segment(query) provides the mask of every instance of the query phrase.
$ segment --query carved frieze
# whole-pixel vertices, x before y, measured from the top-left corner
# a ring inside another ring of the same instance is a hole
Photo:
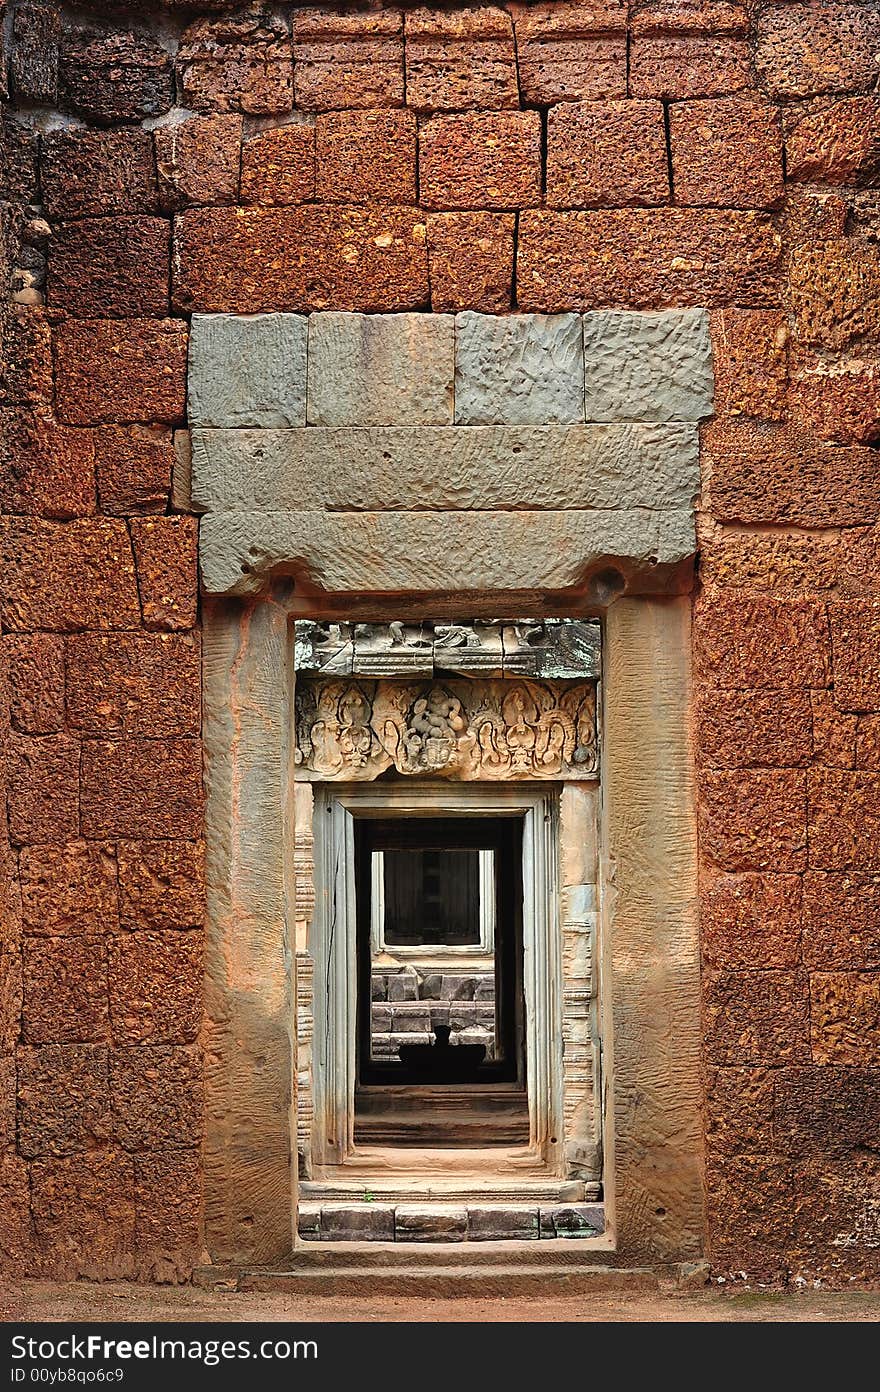
[[[410,681],[300,677],[296,695],[297,777],[314,781],[368,781],[393,768],[400,774],[452,778],[464,781],[526,779],[587,779],[595,776],[598,767],[595,685],[589,682],[547,683],[538,681],[485,679]]]

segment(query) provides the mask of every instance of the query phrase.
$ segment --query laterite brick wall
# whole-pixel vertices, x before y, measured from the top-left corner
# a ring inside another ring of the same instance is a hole
[[[2,321],[2,643],[7,679],[8,910],[0,938],[0,1251],[12,1271],[185,1279],[199,1252],[201,1105],[201,780],[196,518],[187,512],[184,432],[188,315],[200,311],[557,311],[702,306],[712,310],[717,416],[703,431],[698,588],[695,597],[696,747],[699,764],[709,1249],[717,1273],[842,1281],[880,1276],[880,459],[880,9],[875,0],[630,0],[463,6],[154,4],[95,3],[70,10],[49,0],[0,2],[9,102],[3,128],[2,238],[8,264]]]

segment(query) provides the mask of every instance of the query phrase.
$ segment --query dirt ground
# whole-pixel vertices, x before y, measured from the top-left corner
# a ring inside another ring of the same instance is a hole
[[[189,1287],[147,1287],[124,1283],[57,1283],[31,1281],[0,1284],[0,1320],[7,1323],[30,1321],[68,1321],[463,1322],[478,1323],[491,1322],[874,1322],[880,1320],[880,1291],[825,1292],[821,1291],[779,1292],[748,1290],[726,1291],[718,1286],[691,1293],[623,1294],[616,1292],[577,1297],[441,1300],[404,1298],[293,1297],[287,1294],[217,1293]]]

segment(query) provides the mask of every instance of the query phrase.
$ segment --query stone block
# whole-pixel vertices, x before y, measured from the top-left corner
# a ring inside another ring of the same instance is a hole
[[[792,1163],[768,1152],[742,1151],[707,1170],[707,1237],[714,1268],[722,1273],[736,1273],[738,1278],[778,1286],[786,1280],[789,1267],[789,1254],[794,1235],[795,1219]]]
[[[455,371],[455,321],[451,315],[365,315],[327,312],[310,318],[308,334],[308,420],[311,425],[348,426],[382,425],[443,426],[453,423],[453,382]]]
[[[151,1045],[131,1048],[117,1048],[110,1051],[108,1065],[114,1139],[126,1150],[187,1150],[199,1146],[203,1131],[204,1081],[201,1052],[197,1046]]]
[[[190,332],[188,397],[190,421],[195,425],[234,428],[245,427],[280,428],[306,424],[305,388],[308,321],[304,316],[289,314],[259,314],[238,317],[194,314]]]
[[[154,36],[136,28],[117,28],[97,23],[92,25],[73,25],[62,32],[59,53],[59,88],[61,104],[98,124],[132,123],[167,112],[174,102],[174,81],[171,60],[166,50]]]
[[[134,1161],[135,1177],[136,1248],[139,1254],[181,1252],[189,1255],[191,1262],[197,1257],[200,1234],[200,1220],[202,1179],[201,1156],[197,1150],[168,1152],[154,1151],[137,1156]]]
[[[730,417],[749,417],[765,421],[780,421],[785,418],[788,377],[788,354],[789,332],[787,315],[777,310],[752,310],[722,309],[709,316],[715,375],[715,401],[718,414]]]
[[[273,115],[289,111],[293,104],[293,64],[288,20],[264,8],[254,12],[246,11],[215,19],[207,17],[194,20],[182,34],[176,57],[176,71],[183,105],[193,111],[242,112],[252,115]]]
[[[632,97],[679,101],[697,98],[710,98],[746,90],[754,84],[751,46],[746,38],[732,34],[711,34],[691,32],[649,32],[638,25],[638,16],[634,16],[629,53],[629,92]]]
[[[9,838],[14,845],[48,842],[63,842],[77,836],[79,829],[79,741],[63,733],[37,737],[12,734],[9,740],[7,772],[7,797]]]
[[[821,439],[834,442],[870,444],[880,439],[880,366],[866,358],[841,357],[829,362],[827,355],[804,359],[793,374],[791,386],[791,400],[795,416]]]
[[[394,1241],[460,1242],[465,1240],[467,1235],[467,1209],[463,1206],[436,1204],[422,1205],[414,1204],[396,1204],[394,1218]]]
[[[14,306],[0,321],[0,347],[3,353],[3,368],[0,374],[0,402],[3,406],[40,407],[51,407],[54,400],[54,372],[51,328],[43,311]]]
[[[626,38],[627,12],[624,0],[602,0],[601,4],[575,4],[560,6],[556,3],[518,4],[512,7],[521,95],[528,105],[551,105],[557,102],[626,96]]]
[[[757,870],[781,873],[798,872],[806,868],[807,852],[807,794],[805,773],[799,770],[776,770],[751,769],[734,771],[705,770],[701,775],[698,820],[702,855],[721,869],[732,871]],[[812,833],[810,841],[812,863]]]
[[[765,1067],[746,1066],[718,1067],[710,1064],[706,1072],[705,1098],[706,1118],[706,1146],[710,1167],[743,1154],[769,1153],[774,1149],[773,1134],[774,1082],[776,1072]]]
[[[378,1241],[394,1241],[394,1208],[371,1202],[365,1202],[357,1205],[331,1204],[322,1204],[318,1236],[320,1240],[341,1242]]]
[[[485,6],[472,10],[438,11],[435,7],[420,6],[405,15],[406,49],[406,98],[409,105],[420,111],[450,111],[472,108],[500,109],[518,106],[519,99],[515,48],[511,17],[499,6]]]
[[[805,690],[773,691],[725,690],[712,689],[703,693],[698,702],[696,717],[700,759],[705,766],[727,768],[768,766],[773,767],[795,767],[811,764],[813,756],[813,716],[810,694]]]
[[[130,634],[122,635],[80,634],[67,638],[67,714],[70,728],[88,734],[154,737],[199,734],[201,713],[201,654],[198,636],[173,634]]]
[[[711,541],[711,549],[702,550],[701,570],[704,583],[713,587],[747,588],[754,593],[792,597],[833,588],[838,582],[841,558],[839,538],[827,534],[778,529],[767,531],[723,527],[708,523],[703,518],[701,526],[704,547]]]
[[[209,116],[194,116],[157,127],[154,133],[155,152],[160,200],[163,208],[173,213],[191,205],[235,204],[238,194],[241,162],[242,120],[237,114],[218,114]]]
[[[647,205],[668,202],[670,195],[663,105],[658,101],[563,102],[549,110],[547,121],[547,205],[556,208]]]
[[[155,426],[135,425],[126,427],[107,427],[94,434],[98,493],[102,513],[118,516],[166,512],[171,486],[174,454],[170,430]]]
[[[880,1096],[876,1084],[876,1070],[857,1066],[840,1067],[827,1065],[819,1067],[793,1067],[780,1070],[776,1075],[773,1104],[773,1128],[777,1149],[799,1160],[817,1159],[826,1163],[832,1158],[873,1146],[880,1127]]]
[[[396,107],[404,104],[404,58],[403,17],[399,10],[340,12],[307,6],[293,11],[293,42],[297,107],[304,110],[330,110],[344,108]]]
[[[191,436],[189,430],[178,430],[173,432],[173,456],[170,503],[172,512],[189,513],[193,512],[192,497],[192,459]]]
[[[579,1205],[569,1204],[540,1209],[542,1228],[546,1222],[549,1226],[550,1232],[546,1234],[561,1238],[587,1238],[597,1236],[605,1231],[604,1209],[602,1205]]]
[[[18,943],[14,941],[11,950],[0,950],[0,1057],[13,1055],[20,1036],[23,1007],[23,974],[21,958],[18,948]]]
[[[538,206],[541,201],[541,124],[538,112],[506,112],[490,111],[432,117],[422,126],[419,133],[419,187],[421,204],[427,208],[442,210],[469,209],[514,209]]]
[[[814,763],[831,767],[852,768],[857,766],[856,752],[859,735],[859,716],[852,714],[843,714],[836,705],[833,691],[811,691]]]
[[[316,184],[315,155],[315,126],[310,122],[298,121],[248,135],[241,148],[241,201],[245,204],[276,205],[293,205],[314,200]]]
[[[585,416],[588,421],[643,420],[659,421],[686,420],[697,421],[712,414],[713,378],[708,316],[700,309],[651,313],[630,313],[623,311],[598,311],[583,316],[585,395]]]
[[[818,971],[810,975],[812,1058],[816,1064],[869,1067],[875,1063],[880,1042],[880,975],[876,972],[844,972]]]
[[[854,872],[832,874],[810,871],[803,878],[804,931],[803,940],[804,961],[812,969],[846,970],[875,969],[880,967],[880,875]]]
[[[418,997],[418,982],[415,972],[408,969],[404,969],[387,977],[387,998],[389,1002],[417,1001]]]
[[[3,555],[2,580],[3,626],[8,630],[51,629],[69,631],[83,628],[118,629],[137,627],[141,619],[131,545],[124,521],[97,518],[83,519],[64,524],[9,517],[0,526]]]
[[[94,514],[95,510],[95,458],[94,437],[91,431],[65,428],[35,413],[3,413],[2,426],[5,446],[0,454],[0,507],[5,513],[38,516],[61,520]]]
[[[45,1156],[61,1156],[92,1149],[106,1142],[109,1134],[109,1109],[107,1049],[99,1045],[50,1044],[39,1049],[18,1049],[18,1141],[20,1153],[29,1159]]]
[[[112,848],[98,843],[77,841],[62,845],[24,846],[20,854],[20,871],[22,923],[26,935],[71,938],[82,936],[90,937],[117,930],[119,923],[116,862]]]
[[[455,424],[494,424],[505,425],[578,423],[584,419],[582,327],[580,318],[572,313],[557,316],[523,315],[504,319],[465,311],[456,317],[455,354]]]
[[[670,141],[673,185],[676,199],[688,205],[748,208],[775,208],[784,196],[782,124],[778,109],[770,103],[745,96],[708,101],[674,103],[670,108]]]
[[[513,289],[515,215],[473,211],[430,214],[427,221],[427,230],[432,310],[436,313],[452,313],[463,310],[500,314],[511,309]]]
[[[524,1205],[486,1205],[468,1207],[468,1241],[539,1239],[539,1212],[537,1208],[530,1208]]]
[[[202,925],[204,918],[204,845],[200,842],[165,840],[123,841],[117,845],[120,927],[125,930],[185,930]]]
[[[711,1062],[726,1066],[755,1064],[778,1065],[785,1063],[810,1062],[810,1006],[809,979],[806,972],[795,970],[750,971],[720,972],[704,982],[704,1033],[707,1058]]]
[[[835,600],[829,607],[832,648],[834,659],[834,701],[842,710],[880,712],[880,600],[874,599]]]
[[[381,109],[371,111],[353,110],[332,112],[318,115],[315,128],[316,150],[316,196],[319,201],[351,203],[383,202],[412,205],[417,201],[416,185],[417,135],[415,114],[410,110]]]
[[[809,864],[811,869],[833,870],[880,871],[880,773],[823,769],[815,769],[809,774]]]
[[[701,891],[700,908],[701,945],[705,966],[714,971],[793,969],[801,964],[801,929],[802,907],[801,880],[795,875],[745,873],[720,875],[704,883]]]
[[[49,304],[79,318],[118,318],[167,315],[169,302],[170,252],[170,227],[165,219],[117,216],[110,218],[91,218],[63,225],[55,231],[51,244],[47,289]]]
[[[880,336],[880,258],[875,247],[865,247],[847,240],[842,239],[819,246],[795,247],[789,262],[789,303],[794,313],[795,332],[802,341],[825,348],[844,349],[855,340],[876,339]]]
[[[25,942],[23,954],[23,983],[22,1034],[24,1042],[31,1045],[50,1044],[81,1044],[106,1042],[109,1024],[107,990],[107,950],[105,937],[32,938]]]
[[[25,0],[16,6],[12,19],[12,39],[9,72],[11,91],[15,99],[24,103],[54,107],[58,105],[58,66],[61,19],[59,7],[53,0]]]
[[[203,802],[201,751],[199,741],[184,739],[149,740],[134,739],[122,741],[84,741],[82,755],[82,829],[86,837],[154,838],[158,837],[195,839],[201,833]]]
[[[795,5],[781,3],[768,5],[758,14],[757,28],[756,65],[760,81],[772,98],[785,100],[815,96],[828,92],[840,93],[866,91],[876,85],[880,47],[880,13],[873,6],[834,0]]]
[[[828,686],[830,674],[830,647],[827,615],[824,604],[812,599],[794,599],[742,594],[722,594],[701,600],[696,628],[696,663],[704,679],[712,684],[731,688],[782,689],[821,687]]]
[[[316,204],[297,208],[195,209],[182,213],[176,222],[175,300],[181,308],[198,312],[248,313],[334,309],[374,312],[420,308],[429,302],[425,221],[422,211],[390,205],[357,206]]]
[[[195,1041],[201,1026],[203,979],[201,933],[149,933],[137,932],[113,938],[109,945],[107,969],[110,1017],[114,1043],[118,1045],[152,1044],[181,1044]]]
[[[147,214],[154,212],[159,204],[152,138],[149,132],[139,128],[112,131],[79,129],[57,129],[41,136],[41,187],[46,214],[54,220],[66,220],[89,216]]]
[[[519,309],[527,311],[591,310],[621,303],[631,308],[654,308],[658,302],[673,306],[711,307],[733,303],[748,307],[765,305],[776,297],[780,237],[767,214],[750,211],[674,208],[670,209],[623,209],[584,211],[526,210],[520,215],[517,279]]]
[[[194,517],[133,518],[130,525],[144,626],[150,629],[175,630],[191,628],[196,623],[198,602],[197,550],[198,523]]]
[[[62,639],[51,635],[7,635],[0,646],[5,664],[9,689],[9,712],[12,729],[24,734],[40,735],[60,733],[64,722],[64,656]]]
[[[134,1275],[133,1250],[135,1231],[135,1214],[133,1198],[133,1167],[131,1159],[115,1149],[101,1149],[82,1155],[36,1162],[31,1168],[33,1227],[40,1256],[40,1268],[45,1274],[59,1280],[89,1279],[94,1280],[129,1279]]]
[[[873,182],[880,169],[880,98],[873,95],[838,100],[814,112],[806,110],[786,132],[786,176],[788,181],[818,182],[827,184],[856,185]]]
[[[179,320],[136,318],[121,320],[99,318],[66,321],[58,327],[56,341],[58,408],[60,417],[69,424],[149,422],[174,422],[184,417],[187,339],[188,326]]]

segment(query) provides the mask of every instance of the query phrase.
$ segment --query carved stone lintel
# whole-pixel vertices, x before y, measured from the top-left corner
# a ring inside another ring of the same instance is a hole
[[[553,685],[528,680],[506,681],[476,679],[418,682],[302,678],[297,685],[297,776],[306,780],[366,781],[394,768],[400,774],[455,778],[463,781],[513,779],[582,779],[594,777],[598,768],[595,686],[588,682]]]

